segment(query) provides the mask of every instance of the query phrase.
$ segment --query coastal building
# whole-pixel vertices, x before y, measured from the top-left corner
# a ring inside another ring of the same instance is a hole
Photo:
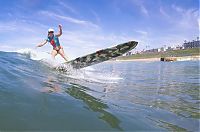
[[[160,50],[157,52],[165,52],[166,50],[166,48],[162,47],[158,49]]]
[[[180,50],[185,48],[182,46],[178,46],[180,45],[176,46],[172,49],[175,50]]]
[[[170,51],[174,49],[173,48],[169,46],[170,47],[167,47],[166,51]]]
[[[139,52],[139,51],[134,52],[136,53],[128,53],[125,55],[139,54],[143,54],[148,53],[146,54],[151,53],[162,52],[174,50],[180,50],[190,48],[200,48],[200,41],[198,36],[197,39],[190,42],[187,42],[186,39],[182,45],[178,44],[176,44],[173,46],[168,46],[168,47],[165,45],[163,45],[163,47],[155,49],[149,49],[147,50],[143,49],[143,50]],[[149,46],[146,46],[147,49]]]
[[[200,41],[198,40],[195,41],[194,39],[192,42],[187,42],[185,41],[183,45],[184,49],[191,48],[200,48]]]
[[[126,56],[128,56],[132,55],[132,52],[128,52],[127,51]]]
[[[146,50],[145,53],[153,53],[158,52],[158,49],[149,49],[151,50]]]

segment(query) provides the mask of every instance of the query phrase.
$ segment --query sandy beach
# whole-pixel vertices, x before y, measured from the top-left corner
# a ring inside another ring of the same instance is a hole
[[[182,57],[166,57],[169,58],[176,58],[176,61],[183,61],[196,60],[200,60],[200,56],[184,56]],[[156,61],[160,61],[160,58],[146,58],[144,59],[128,59],[124,60],[120,59],[116,59],[115,61],[139,61],[142,62],[140,61],[149,62]]]
[[[147,58],[145,59],[130,59],[124,60],[118,59],[120,60],[116,59],[116,61],[149,61],[147,62],[152,61],[160,61],[160,58]]]

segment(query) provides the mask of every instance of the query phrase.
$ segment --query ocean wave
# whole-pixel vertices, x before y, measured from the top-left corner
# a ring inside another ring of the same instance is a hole
[[[60,75],[61,74],[67,78],[72,78],[70,79],[78,80],[82,82],[84,82],[82,81],[94,83],[92,82],[103,83],[117,83],[119,80],[124,79],[119,76],[119,75],[112,73],[99,72],[98,69],[97,69],[93,67],[88,67],[81,69],[73,69],[70,65],[64,64],[63,65],[63,60],[58,59],[56,58],[55,60],[51,58],[51,56],[49,53],[45,52],[38,51],[33,49],[25,48],[26,49],[22,49],[15,51],[17,52],[11,52],[10,51],[9,56],[7,52],[2,53],[3,54],[2,58],[7,53],[7,61],[14,61],[16,66],[21,67],[21,64],[26,64],[28,65],[24,66],[23,65],[24,69],[28,69],[32,71],[32,69],[34,69],[33,65],[35,65],[34,62],[37,62],[38,65],[36,67],[42,70],[42,65],[46,67],[49,71],[47,72],[53,72]],[[61,65],[65,72],[61,72],[55,68]],[[22,61],[24,62],[17,63],[18,60]],[[32,73],[33,75],[35,74],[33,73]],[[18,71],[21,72],[23,71]]]

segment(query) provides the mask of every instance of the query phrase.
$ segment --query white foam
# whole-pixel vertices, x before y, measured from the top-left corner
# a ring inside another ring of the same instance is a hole
[[[120,76],[113,73],[106,73],[100,72],[102,73],[96,72],[96,70],[92,68],[91,67],[91,69],[89,68],[86,69],[85,67],[84,69],[76,70],[71,70],[69,75],[68,73],[66,76],[72,78],[80,80],[84,80],[88,82],[92,82],[105,83],[117,83],[120,81],[118,80],[124,79],[120,77]],[[91,70],[92,69],[92,71]]]
[[[18,53],[19,53],[30,56],[30,59],[34,60],[38,60],[47,59],[51,57],[51,55],[49,53],[45,52],[43,52],[35,50],[28,48],[24,48],[26,49],[22,49],[15,51]]]
[[[88,71],[94,71],[96,70],[92,67],[84,67],[86,68],[82,68]]]
[[[83,80],[91,82],[106,83],[116,83],[123,78],[120,77],[114,73],[107,73],[96,71],[98,70],[92,67],[88,67],[78,70],[73,69],[70,65],[62,64],[64,61],[64,59],[59,56],[61,55],[57,55],[56,58],[57,59],[52,59],[51,54],[49,53],[36,50],[27,48],[24,49],[21,49],[16,51],[17,53],[21,53],[22,54],[27,55],[33,60],[40,60],[41,62],[49,67],[54,68],[61,66],[63,66],[62,67],[66,73],[66,76],[74,79]]]

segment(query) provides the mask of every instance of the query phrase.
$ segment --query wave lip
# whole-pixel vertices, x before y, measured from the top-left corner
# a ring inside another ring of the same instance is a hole
[[[40,60],[49,58],[49,56],[50,56],[48,52],[43,52],[35,50],[28,48],[24,48],[26,49],[22,49],[15,51],[18,53],[23,54],[29,56],[30,59],[35,60]]]

